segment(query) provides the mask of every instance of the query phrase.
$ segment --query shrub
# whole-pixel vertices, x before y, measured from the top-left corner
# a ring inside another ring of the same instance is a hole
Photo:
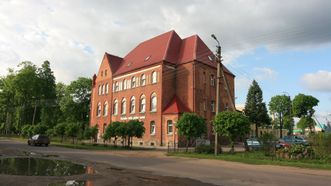
[[[310,142],[313,149],[315,153],[317,158],[326,160],[330,160],[331,148],[331,134],[325,133],[315,133],[317,134],[312,133],[309,138],[310,138]]]
[[[196,152],[202,154],[210,154],[214,153],[214,147],[211,145],[200,145],[196,147]]]
[[[275,149],[275,143],[276,137],[271,133],[265,133],[261,135],[259,139],[262,144],[262,150],[263,150],[265,155],[267,156],[274,155]]]

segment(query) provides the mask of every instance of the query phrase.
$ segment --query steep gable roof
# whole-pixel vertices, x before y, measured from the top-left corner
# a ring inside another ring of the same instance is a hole
[[[190,111],[180,100],[177,96],[174,96],[172,100],[170,102],[165,108],[163,112],[163,114],[177,114],[185,112],[190,112]]]
[[[169,62],[176,65],[196,60],[212,67],[216,68],[216,62],[210,59],[215,59],[213,52],[207,46],[201,39],[198,35],[194,35],[183,39],[180,38],[176,32],[173,30],[157,36],[143,42],[138,45],[123,58],[118,57],[113,55],[107,54],[114,76],[118,75],[148,66],[153,65],[159,63],[163,61]],[[224,70],[228,73],[234,76],[225,66]]]

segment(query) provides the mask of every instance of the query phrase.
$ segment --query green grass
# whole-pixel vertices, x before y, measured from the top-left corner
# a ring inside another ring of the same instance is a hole
[[[329,162],[324,161],[320,160],[311,160],[307,159],[301,160],[296,160],[278,159],[267,156],[264,155],[263,152],[238,152],[234,154],[227,153],[223,153],[217,156],[215,156],[212,154],[208,154],[188,153],[184,153],[180,152],[182,153],[168,153],[169,156],[183,157],[203,159],[212,159],[230,161],[235,162],[239,162],[248,164],[261,165],[270,165],[287,166],[304,168],[317,169],[331,170],[331,163]]]

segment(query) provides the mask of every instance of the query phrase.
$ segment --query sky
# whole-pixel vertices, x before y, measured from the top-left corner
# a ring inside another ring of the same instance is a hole
[[[17,64],[23,61],[30,61],[38,65],[48,59],[51,63],[57,82],[69,83],[80,76],[91,77],[97,70],[105,52],[123,57],[127,53],[142,41],[171,30],[175,30],[182,39],[197,33],[212,51],[217,43],[209,35],[215,34],[221,42],[223,62],[236,76],[236,104],[245,104],[248,89],[253,79],[257,80],[264,93],[264,101],[268,104],[272,96],[283,94],[293,97],[299,93],[312,95],[321,101],[315,111],[322,124],[327,116],[331,121],[331,91],[331,16],[330,12],[331,0],[292,0],[288,1],[268,0],[180,0],[166,1],[148,0],[132,1],[100,0],[0,0],[0,76],[6,75],[8,68],[16,68]]]

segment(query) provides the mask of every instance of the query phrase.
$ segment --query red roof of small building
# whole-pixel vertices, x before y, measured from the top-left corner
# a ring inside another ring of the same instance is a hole
[[[166,106],[163,112],[163,114],[177,114],[185,112],[190,112],[190,111],[180,100],[177,96],[174,96],[170,103]]]
[[[214,54],[200,38],[197,34],[186,38],[185,39],[181,39],[176,32],[173,30],[160,35],[145,41],[141,43],[131,51],[123,58],[122,58],[108,54],[111,67],[114,68],[113,73],[114,76],[122,74],[148,66],[156,64],[163,61],[169,62],[175,64],[180,64],[196,60],[201,62],[205,64],[216,68],[216,62],[210,59],[215,59]],[[224,68],[226,72],[232,74],[228,69]]]

